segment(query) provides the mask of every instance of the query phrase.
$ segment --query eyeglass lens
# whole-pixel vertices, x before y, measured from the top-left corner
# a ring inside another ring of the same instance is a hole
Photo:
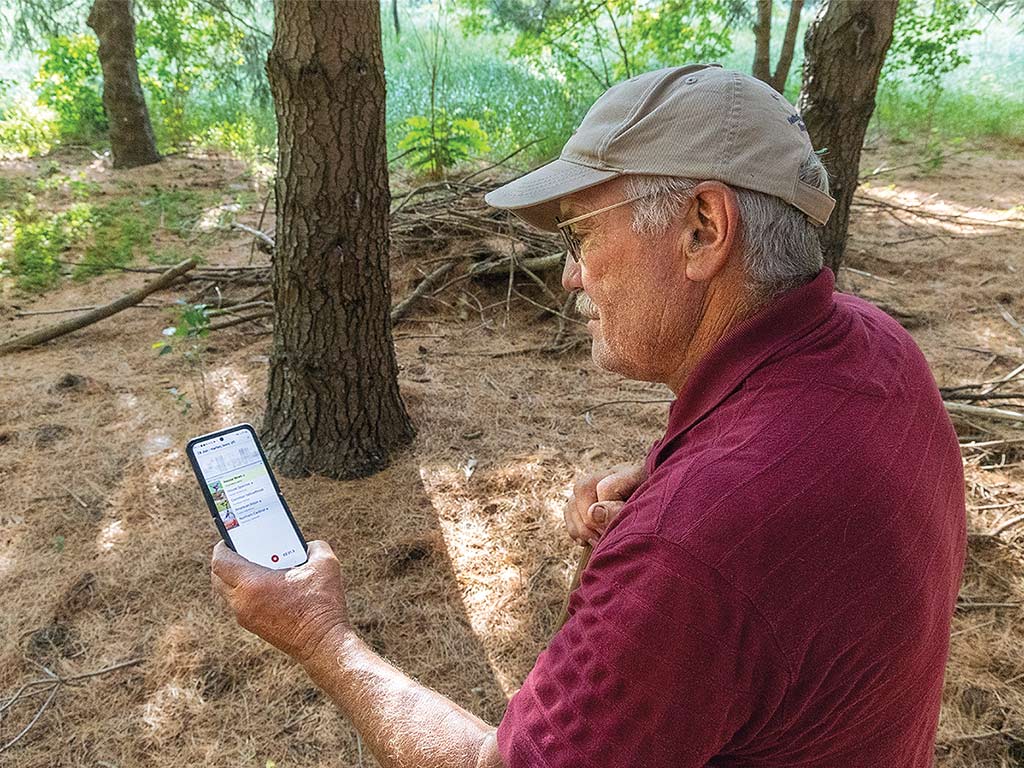
[[[575,262],[582,263],[581,258],[581,243],[572,231],[570,227],[561,227],[559,231],[566,246],[567,256]]]

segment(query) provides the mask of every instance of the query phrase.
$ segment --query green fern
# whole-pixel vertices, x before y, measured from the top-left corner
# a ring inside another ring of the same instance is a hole
[[[398,149],[408,153],[411,165],[418,168],[427,169],[432,176],[439,177],[447,170],[472,157],[489,151],[488,138],[479,121],[469,118],[451,117],[444,108],[434,111],[434,119],[418,115],[407,118],[404,123],[406,130],[405,134],[398,144]]]

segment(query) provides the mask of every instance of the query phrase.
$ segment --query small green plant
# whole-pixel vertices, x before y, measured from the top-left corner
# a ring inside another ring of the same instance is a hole
[[[408,152],[411,166],[427,170],[433,176],[438,177],[458,163],[488,151],[487,136],[476,119],[452,117],[443,107],[435,110],[432,116],[412,116],[405,120],[406,134],[398,143],[398,150]]]
[[[208,306],[204,304],[193,304],[183,301],[178,301],[178,320],[176,324],[163,329],[162,334],[164,338],[151,346],[161,356],[176,352],[180,353],[193,384],[194,395],[199,405],[200,412],[205,415],[210,411],[210,405],[205,374],[205,339],[209,332]],[[191,409],[191,401],[180,391],[175,386],[167,390],[175,399],[183,414]]]

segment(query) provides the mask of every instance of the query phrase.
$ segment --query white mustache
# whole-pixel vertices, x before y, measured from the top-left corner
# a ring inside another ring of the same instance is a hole
[[[599,317],[599,311],[596,305],[587,294],[581,291],[577,293],[575,301],[575,311],[580,315],[589,319],[594,319]]]

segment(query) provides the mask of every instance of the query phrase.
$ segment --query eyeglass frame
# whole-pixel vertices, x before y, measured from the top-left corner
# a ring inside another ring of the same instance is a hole
[[[575,263],[585,266],[582,256],[582,242],[567,228],[574,224],[604,212],[627,205],[649,195],[649,193],[635,196],[605,207],[574,217],[563,222],[558,216],[554,217],[557,229],[562,238],[565,245],[567,258],[571,257]]]

